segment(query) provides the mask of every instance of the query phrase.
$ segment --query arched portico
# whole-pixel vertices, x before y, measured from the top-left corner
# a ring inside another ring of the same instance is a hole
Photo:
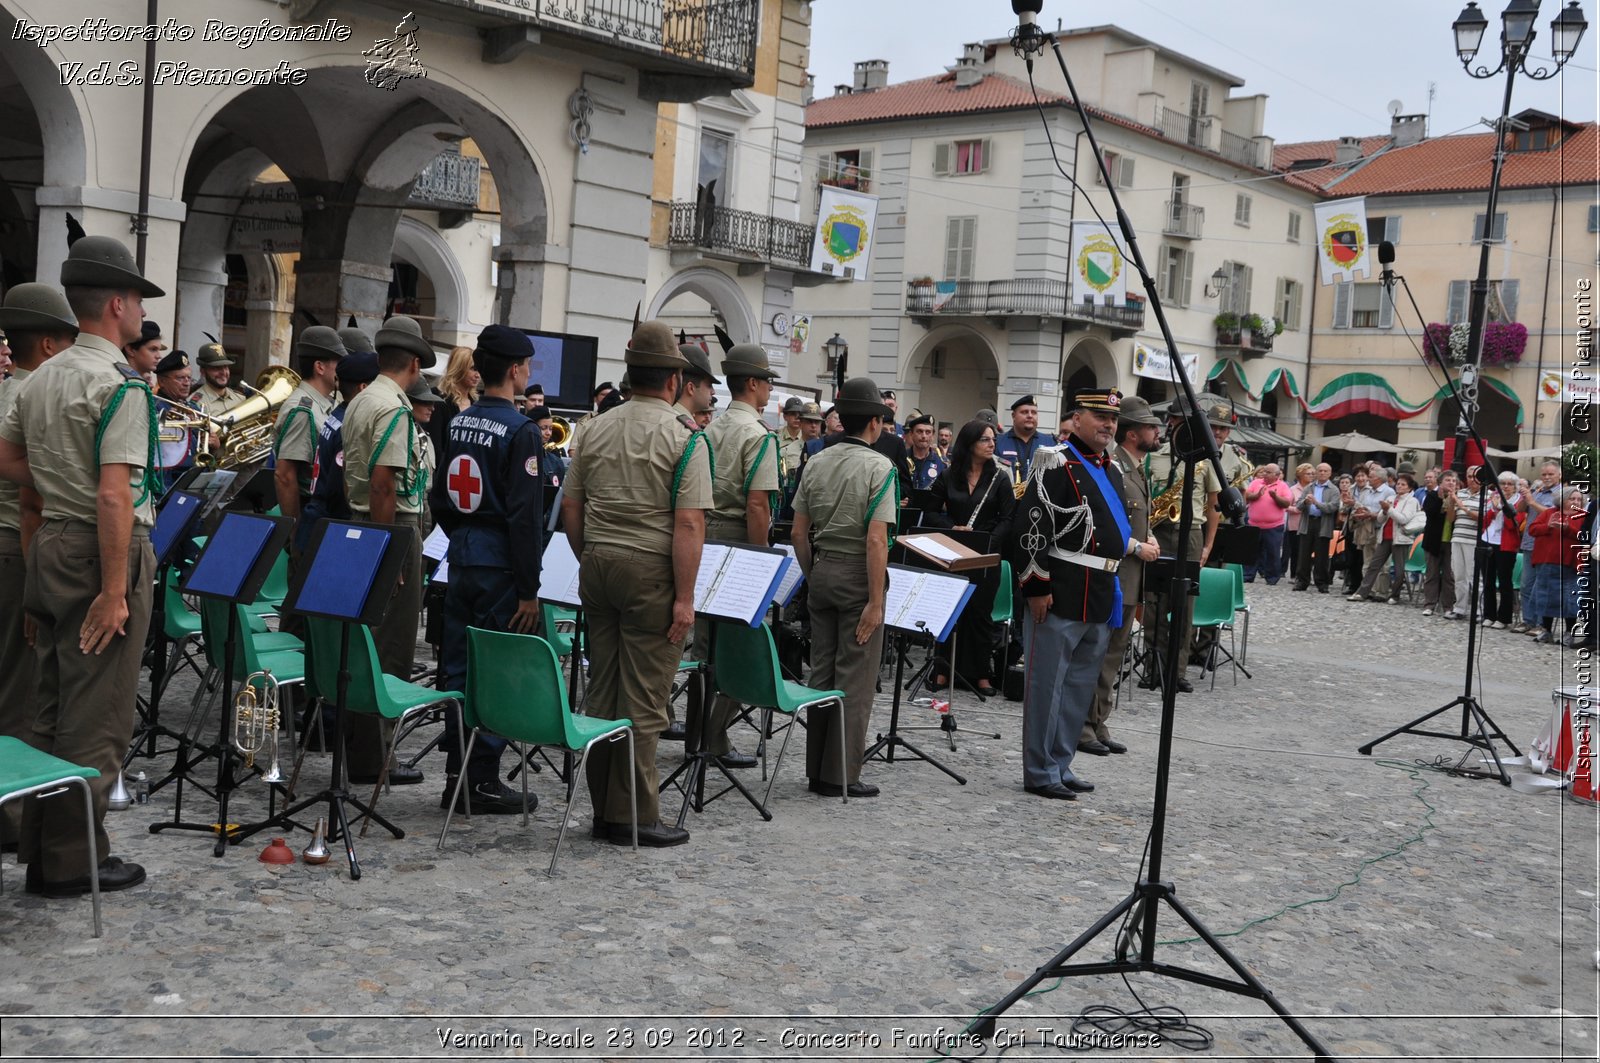
[[[957,429],[982,408],[996,409],[999,390],[999,360],[992,345],[980,332],[963,324],[949,324],[933,329],[915,346],[901,369],[898,379],[905,381],[918,380],[918,393],[912,402],[902,398],[901,411],[905,412],[913,405],[941,422],[951,422]]]
[[[642,319],[655,319],[661,316],[668,303],[684,293],[691,293],[702,299],[721,315],[725,328],[735,343],[760,343],[760,330],[756,315],[747,302],[744,293],[733,279],[721,271],[706,267],[696,267],[684,270],[668,278],[651,299]]]

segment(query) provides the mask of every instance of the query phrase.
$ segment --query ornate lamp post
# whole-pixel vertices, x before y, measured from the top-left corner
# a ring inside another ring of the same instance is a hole
[[[1452,25],[1458,56],[1466,72],[1475,79],[1489,79],[1504,72],[1506,80],[1501,113],[1496,126],[1496,143],[1477,275],[1470,292],[1468,349],[1460,380],[1460,418],[1456,432],[1453,468],[1459,473],[1465,473],[1469,420],[1476,415],[1479,371],[1486,318],[1490,245],[1493,238],[1501,177],[1506,153],[1505,140],[1514,80],[1518,73],[1539,82],[1554,77],[1573,55],[1588,25],[1576,0],[1572,0],[1550,23],[1553,65],[1546,66],[1541,60],[1529,68],[1530,48],[1537,35],[1534,28],[1540,0],[1511,0],[1502,15],[1501,60],[1492,70],[1484,63],[1473,65],[1489,23],[1475,2],[1468,3]]]

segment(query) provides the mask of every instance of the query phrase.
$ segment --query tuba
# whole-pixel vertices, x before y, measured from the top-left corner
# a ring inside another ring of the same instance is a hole
[[[279,748],[278,736],[280,720],[279,697],[279,684],[270,670],[254,672],[247,678],[236,699],[234,709],[233,745],[244,756],[246,769],[253,769],[256,755],[270,744],[271,761],[267,771],[262,776],[263,782],[274,783],[282,781],[278,760]],[[258,680],[263,691],[258,695],[256,688]]]
[[[560,452],[565,451],[572,437],[572,428],[570,422],[559,415],[553,415],[551,419],[550,439],[545,443],[545,450],[553,452]]]
[[[209,439],[203,437],[195,461],[198,466],[209,469],[231,469],[261,461],[272,454],[277,411],[301,383],[300,375],[285,366],[270,366],[257,377],[254,395],[225,414],[208,420],[217,436],[215,451],[211,448]]]

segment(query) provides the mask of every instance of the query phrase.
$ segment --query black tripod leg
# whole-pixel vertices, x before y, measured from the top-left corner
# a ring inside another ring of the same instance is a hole
[[[892,739],[893,743],[902,746],[913,756],[926,762],[943,772],[962,785],[966,785],[967,780],[962,776],[935,758],[926,754],[912,743],[896,734]]]
[[[337,826],[346,851],[349,870],[352,881],[359,880],[361,876],[361,870],[354,846],[354,842],[342,799],[338,795],[329,797],[330,815]]]
[[[1315,1055],[1317,1063],[1333,1063],[1335,1058],[1324,1045],[1289,1012],[1266,987],[1227,949],[1170,890],[1162,892],[1162,897],[1167,903],[1250,990],[1250,995],[1256,995],[1269,1006]]]
[[[1388,740],[1401,734],[1415,731],[1417,727],[1454,708],[1462,702],[1459,698],[1447,704],[1405,724],[1358,748],[1358,752],[1364,755],[1370,755],[1374,747]]]
[[[989,1009],[972,1028],[972,1032],[981,1039],[989,1039],[993,1034],[997,1019],[1046,979],[1056,976],[1061,965],[1085,947],[1133,907],[1141,897],[1135,892],[1129,894],[1088,929],[1015,987],[1006,997]]]

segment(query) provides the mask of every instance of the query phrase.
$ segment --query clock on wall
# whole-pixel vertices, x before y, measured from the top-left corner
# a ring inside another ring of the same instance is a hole
[[[770,322],[770,326],[774,334],[778,336],[786,336],[789,334],[791,323],[789,316],[785,313],[779,312],[773,316]]]

